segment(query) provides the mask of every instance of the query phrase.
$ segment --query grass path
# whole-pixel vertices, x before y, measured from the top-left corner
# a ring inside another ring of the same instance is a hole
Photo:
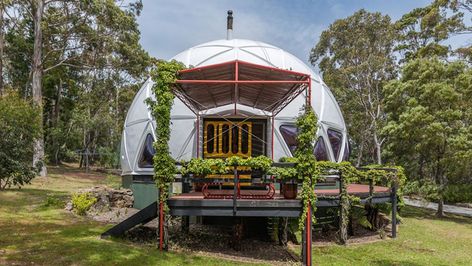
[[[62,169],[52,169],[48,178],[36,178],[32,184],[20,189],[12,189],[0,193],[0,265],[29,265],[33,264],[46,265],[244,265],[245,263],[226,260],[194,253],[158,252],[154,246],[139,245],[117,239],[103,240],[98,236],[110,226],[73,215],[63,210],[62,205],[74,190],[104,184],[114,187],[119,186],[119,177],[102,174],[84,174],[73,169]],[[403,223],[400,227],[398,239],[358,245],[318,247],[314,248],[313,260],[316,265],[472,265],[472,219],[452,215],[446,218],[436,218],[433,211],[406,206],[402,211]]]

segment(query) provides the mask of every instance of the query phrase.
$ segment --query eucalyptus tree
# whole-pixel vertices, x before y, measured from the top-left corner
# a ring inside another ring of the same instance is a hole
[[[462,62],[447,63],[435,58],[424,58],[413,60],[405,65],[402,71],[401,79],[390,82],[385,88],[385,107],[388,117],[388,122],[383,130],[389,137],[387,149],[399,164],[403,165],[409,173],[410,179],[418,179],[424,183],[429,180],[437,185],[439,194],[437,199],[439,203],[437,215],[443,216],[443,200],[442,193],[450,181],[458,175],[466,175],[471,173],[463,170],[470,169],[472,158],[472,128],[470,112],[470,98],[472,94],[472,71]]]
[[[86,0],[12,0],[13,4],[8,11],[10,16],[15,16],[15,27],[10,27],[6,33],[6,57],[8,62],[5,76],[10,87],[17,89],[25,98],[32,97],[43,115],[42,122],[44,135],[38,138],[36,145],[35,161],[44,159],[44,147],[49,159],[58,162],[67,150],[85,149],[103,146],[116,146],[124,116],[138,85],[147,74],[147,69],[151,62],[150,58],[139,44],[140,34],[136,20],[143,6],[141,1]],[[83,123],[92,119],[98,121],[102,118],[102,123]]]
[[[448,57],[451,51],[451,47],[443,42],[452,35],[465,32],[470,29],[470,24],[468,28],[463,21],[464,15],[461,10],[470,10],[470,0],[434,0],[432,3],[424,7],[414,9],[401,17],[395,24],[395,26],[399,33],[399,38],[396,50],[402,54],[402,62],[417,58],[438,56],[444,58]]]
[[[390,18],[379,13],[371,13],[364,10],[360,10],[345,19],[336,20],[327,30],[323,31],[318,42],[311,52],[310,57],[312,65],[318,65],[323,75],[323,79],[332,89],[340,105],[347,123],[349,132],[357,150],[357,164],[364,162],[382,164],[382,146],[386,140],[379,134],[385,120],[382,102],[384,96],[382,88],[386,82],[396,77],[396,63],[393,53],[396,36],[394,28]]]

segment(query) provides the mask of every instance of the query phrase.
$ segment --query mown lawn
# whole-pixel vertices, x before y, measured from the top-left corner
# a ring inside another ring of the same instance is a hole
[[[79,189],[101,184],[106,184],[114,187],[119,186],[119,177],[100,174],[85,175],[74,169],[52,169],[48,178],[36,178],[32,184],[20,189],[12,189],[0,193],[0,265],[16,264],[65,265],[244,265],[244,263],[226,260],[189,253],[160,252],[153,246],[135,244],[117,239],[101,240],[98,235],[106,230],[109,226],[67,213],[62,206],[71,193]],[[409,207],[402,209],[403,221],[397,239],[357,245],[320,247],[314,248],[314,264],[319,265],[472,265],[472,219],[455,216],[441,219],[436,218],[431,211]]]
[[[63,210],[61,202],[65,202],[70,193],[82,188],[86,188],[100,184],[105,184],[113,186],[119,184],[119,177],[103,175],[101,179],[97,179],[96,175],[84,176],[78,171],[76,177],[72,174],[62,175],[62,169],[53,171],[47,178],[36,178],[32,184],[20,189],[12,189],[0,193],[0,265],[29,265],[33,264],[46,265],[190,265],[236,265],[241,263],[194,255],[169,252],[159,252],[154,246],[137,245],[118,239],[104,240],[99,237],[109,226],[94,222],[82,217],[78,217]]]

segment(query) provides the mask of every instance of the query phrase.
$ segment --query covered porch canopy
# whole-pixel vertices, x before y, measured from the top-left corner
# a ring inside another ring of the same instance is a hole
[[[174,88],[175,95],[183,102],[198,116],[200,111],[204,111],[210,109],[233,104],[234,106],[234,115],[238,114],[237,105],[239,104],[258,109],[266,112],[270,112],[272,117],[278,113],[300,94],[305,90],[307,91],[307,102],[310,102],[311,88],[311,79],[309,74],[307,74],[235,60],[223,63],[210,65],[182,70],[178,74],[178,79]]]

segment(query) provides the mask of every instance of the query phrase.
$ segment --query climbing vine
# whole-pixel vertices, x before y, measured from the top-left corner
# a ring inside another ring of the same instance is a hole
[[[296,167],[298,179],[301,180],[302,184],[301,198],[303,207],[302,213],[299,219],[299,227],[300,229],[304,227],[307,216],[308,207],[311,207],[313,213],[316,211],[316,201],[315,186],[320,173],[319,169],[317,165],[315,156],[313,152],[317,136],[317,118],[311,106],[305,105],[301,113],[296,122],[298,130],[298,134],[297,139],[298,145],[295,151],[295,157],[297,162]],[[314,215],[313,215],[313,223],[317,222]]]
[[[172,87],[176,80],[178,71],[184,69],[184,65],[174,60],[169,62],[163,61],[158,61],[155,68],[151,73],[151,77],[154,82],[152,89],[155,96],[155,101],[151,99],[146,100],[152,115],[156,122],[156,139],[153,145],[156,152],[153,158],[154,172],[154,179],[159,192],[160,201],[164,203],[166,212],[167,210],[166,200],[168,196],[168,189],[169,185],[174,179],[176,172],[175,160],[170,155],[169,147],[171,110],[173,104],[174,96],[172,92]]]
[[[347,226],[348,228],[350,210],[352,205],[360,203],[360,198],[356,196],[348,194],[347,188],[349,184],[354,183],[372,182],[373,186],[381,182],[386,186],[391,187],[395,184],[398,188],[397,195],[400,199],[399,206],[402,206],[402,187],[406,180],[406,177],[402,167],[398,166],[388,166],[388,168],[392,170],[386,170],[385,166],[377,165],[369,165],[359,169],[355,167],[349,162],[345,162],[337,163],[324,161],[322,162],[317,162],[321,172],[326,173],[333,170],[337,170],[341,176],[342,174],[343,183],[341,189],[340,197],[341,213],[340,240],[341,244],[344,244],[347,239]]]

